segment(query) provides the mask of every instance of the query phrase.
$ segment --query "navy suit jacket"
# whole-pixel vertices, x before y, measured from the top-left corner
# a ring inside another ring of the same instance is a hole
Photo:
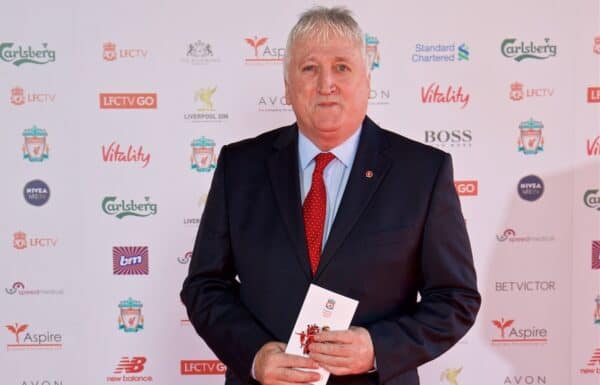
[[[250,371],[255,353],[268,341],[288,341],[309,285],[313,283],[360,301],[351,325],[366,327],[372,337],[378,370],[370,374],[330,377],[329,384],[392,384],[417,385],[419,381],[416,368],[447,350],[463,336],[474,322],[480,303],[470,245],[453,180],[451,157],[445,153],[380,128],[366,116],[349,179],[316,273],[311,276],[303,225],[298,170],[297,125],[286,126],[222,148],[198,232],[188,274],[180,294],[192,324],[207,344],[227,366],[226,383],[230,385],[251,383]]]

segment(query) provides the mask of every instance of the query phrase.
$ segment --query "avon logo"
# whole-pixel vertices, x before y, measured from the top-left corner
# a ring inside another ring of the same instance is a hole
[[[464,93],[461,85],[456,89],[452,86],[448,86],[444,92],[437,83],[432,83],[426,88],[421,86],[421,99],[422,103],[462,103],[461,109],[465,108],[469,102],[470,95],[468,93]]]
[[[150,160],[151,155],[144,152],[143,146],[141,145],[136,149],[130,144],[125,151],[125,149],[122,150],[120,145],[113,141],[109,146],[102,146],[102,158],[104,162],[140,162],[143,164],[142,167],[146,167]]]

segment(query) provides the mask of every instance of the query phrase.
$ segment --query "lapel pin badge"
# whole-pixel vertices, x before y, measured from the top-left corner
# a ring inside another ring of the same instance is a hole
[[[372,178],[374,174],[372,170],[367,170],[365,174],[366,178]]]

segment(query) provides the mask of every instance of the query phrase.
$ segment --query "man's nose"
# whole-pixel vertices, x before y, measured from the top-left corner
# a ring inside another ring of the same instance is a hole
[[[336,89],[335,79],[331,70],[326,69],[320,71],[318,81],[318,89],[320,94],[327,95],[334,93]]]

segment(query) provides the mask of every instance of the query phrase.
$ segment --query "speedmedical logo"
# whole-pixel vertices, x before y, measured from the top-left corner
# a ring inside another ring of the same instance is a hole
[[[217,360],[181,360],[180,367],[181,375],[220,375],[224,374],[227,368],[221,361]]]
[[[35,48],[30,45],[26,46],[20,45],[16,45],[12,42],[2,42],[0,45],[0,60],[14,65],[18,67],[24,64],[35,64],[42,65],[47,64],[56,60],[56,51],[48,49],[48,43],[42,43],[40,48]]]
[[[553,44],[550,44],[550,39],[545,37],[544,42],[546,44],[537,44],[532,41],[527,42],[521,41],[515,38],[508,38],[503,40],[500,49],[503,56],[507,58],[513,59],[518,62],[520,62],[526,59],[544,60],[553,57],[557,56],[557,46]]]
[[[100,109],[157,109],[157,93],[100,93],[99,96]]]

